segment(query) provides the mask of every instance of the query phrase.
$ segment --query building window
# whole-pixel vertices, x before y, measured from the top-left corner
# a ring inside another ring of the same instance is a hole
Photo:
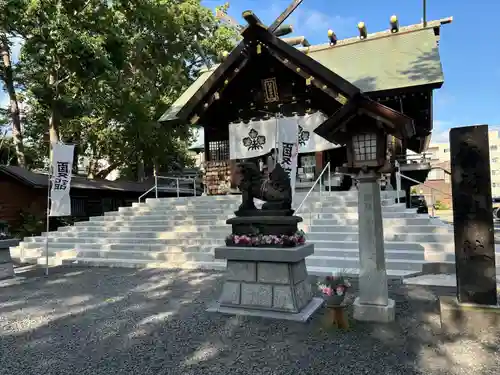
[[[449,153],[449,149],[447,147],[445,150],[444,148],[444,153]]]
[[[492,158],[491,161],[491,162],[496,163],[498,162],[498,158],[494,157],[496,158]]]
[[[497,150],[497,147],[499,146],[495,145],[491,145],[490,148],[490,150],[494,150],[492,151]]]
[[[315,175],[316,161],[314,153],[313,155],[299,155],[300,161],[299,159],[299,163],[300,167],[298,172],[298,176],[301,181],[314,181]]]
[[[229,140],[225,140],[221,141],[213,141],[209,142],[209,155],[210,161],[224,161],[229,160]]]

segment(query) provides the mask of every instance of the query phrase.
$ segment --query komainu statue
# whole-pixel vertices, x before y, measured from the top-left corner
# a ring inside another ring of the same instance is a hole
[[[278,163],[270,173],[267,178],[263,178],[259,168],[253,163],[245,162],[238,165],[241,178],[239,188],[242,194],[242,203],[239,208],[238,212],[250,211],[257,210],[254,203],[254,197],[267,202],[262,206],[262,210],[283,210],[290,211],[292,203],[292,193],[289,175]]]

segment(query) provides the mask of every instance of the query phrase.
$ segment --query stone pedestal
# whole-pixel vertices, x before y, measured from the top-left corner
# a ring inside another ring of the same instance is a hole
[[[450,335],[468,335],[478,337],[486,335],[491,335],[497,337],[500,335],[500,326],[498,323],[500,320],[500,306],[496,305],[485,305],[466,303],[460,303],[457,298],[446,296],[439,297],[440,312],[440,316],[442,333]]]
[[[305,263],[305,258],[313,253],[313,244],[308,244],[290,248],[268,247],[247,247],[229,246],[215,249],[215,259],[227,259],[226,277],[220,298],[208,311],[240,315],[245,315],[299,321],[305,321],[323,304],[323,299],[313,297]]]
[[[394,320],[394,301],[388,298],[388,289],[385,262],[383,227],[380,188],[378,181],[378,175],[374,173],[363,173],[358,176],[359,199],[358,204],[359,226],[359,250],[360,262],[359,285],[359,295],[354,304],[354,318],[358,320],[380,322],[388,322]]]

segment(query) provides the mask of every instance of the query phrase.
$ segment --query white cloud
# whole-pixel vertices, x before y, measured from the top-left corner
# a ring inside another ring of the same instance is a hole
[[[448,128],[452,127],[452,122],[448,121],[439,120],[435,120],[434,119],[433,124],[434,129],[439,129]]]
[[[449,130],[453,127],[453,123],[449,121],[439,120],[434,120],[433,123],[433,130],[431,138],[431,143],[445,143],[449,142]]]
[[[448,143],[449,141],[449,129],[445,131],[443,131],[433,132],[431,138],[431,143]]]

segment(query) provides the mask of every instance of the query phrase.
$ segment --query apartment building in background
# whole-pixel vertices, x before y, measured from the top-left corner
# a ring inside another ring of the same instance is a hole
[[[430,172],[425,183],[420,185],[415,186],[416,193],[425,195],[428,202],[434,197],[434,201],[439,200],[450,206],[452,202],[451,195],[451,180],[450,175],[445,171],[451,171],[450,162],[450,147],[449,143],[431,143],[425,155],[433,168]],[[500,197],[500,139],[498,130],[490,130],[489,135],[490,163],[492,194],[493,197]]]

